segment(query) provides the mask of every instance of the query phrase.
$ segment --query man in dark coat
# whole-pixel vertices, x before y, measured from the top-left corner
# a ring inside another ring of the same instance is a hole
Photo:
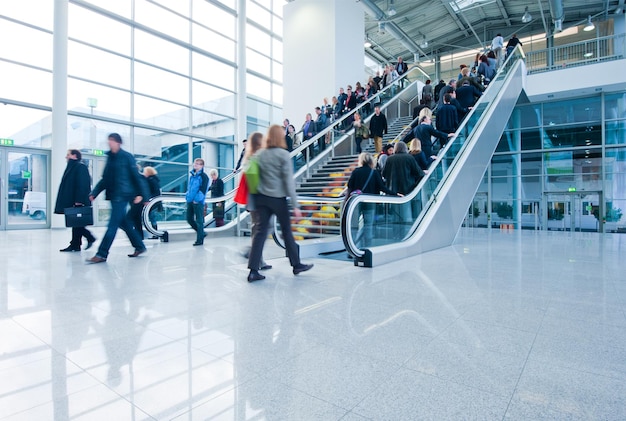
[[[146,252],[146,248],[138,233],[134,228],[126,213],[129,204],[148,203],[149,197],[149,192],[141,174],[137,170],[137,165],[133,155],[121,149],[122,139],[118,133],[111,133],[108,138],[109,150],[107,161],[102,178],[97,184],[89,195],[89,199],[93,201],[102,191],[106,191],[106,200],[111,201],[111,212],[107,230],[96,255],[87,261],[91,263],[99,263],[106,262],[110,248],[118,230],[120,227],[126,233],[135,251],[127,256],[136,257]]]
[[[457,110],[455,106],[451,104],[452,100],[452,94],[445,94],[444,99],[443,105],[438,108],[437,114],[437,118],[436,122],[438,130],[447,134],[453,133],[457,130],[459,123],[459,118]],[[444,140],[441,145],[445,144]]]
[[[369,127],[371,135],[374,139],[374,143],[376,152],[378,155],[382,150],[383,136],[388,133],[388,123],[385,115],[381,113],[380,106],[377,105],[375,108],[375,113],[372,117],[370,121],[370,127]]]
[[[73,149],[68,151],[66,157],[67,165],[60,184],[54,211],[57,214],[64,214],[64,209],[76,206],[87,206],[89,203],[89,194],[91,187],[91,178],[87,166],[82,163],[82,153],[78,150]],[[92,233],[84,227],[72,227],[72,239],[68,247],[59,251],[64,252],[71,252],[80,251],[83,235],[87,240],[86,250],[90,248],[96,240]]]

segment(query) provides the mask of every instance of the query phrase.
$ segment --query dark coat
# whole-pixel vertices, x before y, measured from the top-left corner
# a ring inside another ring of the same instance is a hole
[[[373,115],[370,121],[370,131],[372,136],[377,137],[381,137],[388,132],[388,124],[385,115],[381,113],[379,116]]]
[[[353,93],[349,96],[346,95],[346,98],[344,102],[344,113],[348,112],[354,109],[357,105],[357,100],[356,95]]]
[[[211,198],[218,198],[224,196],[224,183],[222,179],[221,178],[217,178],[216,180],[211,183],[209,190],[211,194]]]
[[[383,192],[389,195],[395,195],[394,192],[386,187],[379,172],[368,167],[357,167],[351,174],[347,184],[349,194],[356,190],[360,190],[365,194],[371,194],[378,195]],[[371,177],[368,181],[371,172]]]
[[[137,169],[135,158],[127,151],[120,149],[118,153],[107,152],[108,157],[102,178],[94,188],[90,195],[97,197],[102,191],[106,191],[106,200],[119,201],[131,201],[137,196],[141,196],[144,203],[150,199],[147,183]]]
[[[425,171],[429,168],[430,164],[434,161],[431,157],[427,157],[423,151],[418,152],[420,153],[411,153],[411,154],[420,168]]]
[[[448,139],[448,134],[437,130],[429,124],[420,124],[413,130],[414,138],[421,140],[422,150],[428,158],[433,155],[433,143],[431,137],[433,136],[438,138],[441,145],[445,144]]]
[[[454,133],[458,127],[459,121],[457,109],[453,104],[444,104],[438,108],[436,121],[437,127],[440,131],[447,133]]]
[[[456,98],[460,104],[464,108],[473,107],[476,101],[482,94],[482,92],[472,85],[464,85],[457,88],[456,93]]]
[[[150,199],[161,195],[160,179],[157,175],[153,175],[149,177],[147,177],[147,180],[149,188]]]
[[[89,195],[91,187],[91,178],[87,166],[80,161],[69,159],[60,184],[54,211],[55,214],[64,214],[64,209],[74,207],[76,203],[86,205],[90,204]]]
[[[388,188],[393,191],[403,194],[409,194],[417,185],[424,175],[422,170],[417,164],[415,159],[409,153],[400,153],[389,156],[386,161],[383,173]]]

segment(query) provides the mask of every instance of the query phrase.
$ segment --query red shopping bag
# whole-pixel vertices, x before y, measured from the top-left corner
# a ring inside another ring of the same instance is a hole
[[[249,191],[245,176],[245,173],[242,173],[242,174],[234,199],[235,202],[241,205],[246,205],[247,203],[247,199]]]

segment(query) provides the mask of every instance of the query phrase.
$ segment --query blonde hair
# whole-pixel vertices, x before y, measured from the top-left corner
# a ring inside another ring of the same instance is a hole
[[[422,122],[424,117],[427,117],[432,120],[432,116],[433,116],[432,112],[433,111],[426,107],[421,110],[419,114],[419,121]]]
[[[263,141],[263,148],[280,148],[287,149],[285,137],[285,133],[284,128],[278,125],[270,126],[266,135]]]
[[[219,176],[218,170],[216,169],[211,169],[209,172],[209,176]]]
[[[409,149],[409,153],[413,154],[417,154],[423,151],[422,150],[421,142],[419,139],[415,138],[410,142]]]
[[[374,162],[373,158],[371,154],[367,152],[363,152],[359,155],[358,160],[358,165],[362,167],[368,167],[373,168],[374,166]]]
[[[360,120],[362,119],[360,113],[358,113],[358,112],[354,114],[354,120],[357,120],[357,116],[359,121]]]
[[[468,76],[470,72],[470,68],[468,67],[464,67],[461,71],[462,76]]]
[[[150,166],[146,166],[143,170],[143,173],[147,176],[154,176],[158,174],[157,170],[154,168]]]

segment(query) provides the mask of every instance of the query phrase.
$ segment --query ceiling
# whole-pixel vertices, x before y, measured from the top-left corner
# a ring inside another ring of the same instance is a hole
[[[470,49],[474,49],[489,45],[496,33],[502,33],[506,41],[511,34],[517,33],[520,38],[553,30],[554,26],[549,0],[368,0],[384,12],[379,20],[369,13],[365,13],[365,34],[373,46],[365,51],[377,61],[390,61],[400,56],[409,61],[413,61],[413,52],[406,45],[387,31],[383,34],[379,33],[379,21],[383,21],[387,27],[393,23],[419,47],[421,56]],[[562,29],[583,23],[590,14],[598,21],[613,16],[618,6],[623,14],[625,0],[562,0],[564,12]],[[533,21],[526,24],[521,21],[527,7]],[[395,15],[389,17],[391,8],[395,9]],[[426,48],[423,43],[424,37],[429,44]],[[356,0],[363,3],[367,0]]]

